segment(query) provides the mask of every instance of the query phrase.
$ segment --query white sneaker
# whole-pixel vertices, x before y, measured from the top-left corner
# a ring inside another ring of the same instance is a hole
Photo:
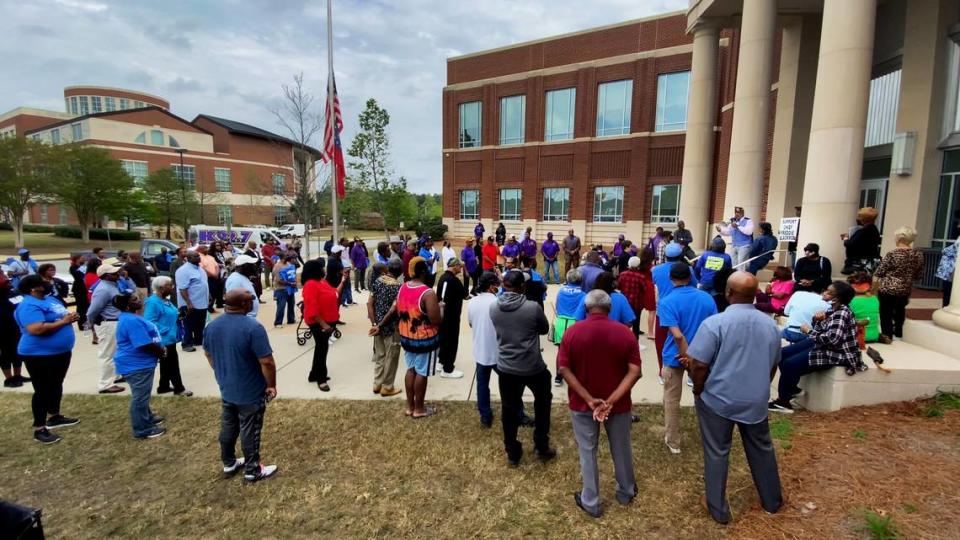
[[[687,377],[686,380],[686,384],[688,387],[693,388],[694,386],[694,384],[691,378]]]
[[[640,345],[639,343],[639,349],[640,351],[644,351],[647,350],[647,347],[641,343]]]
[[[260,469],[257,473],[253,474],[244,474],[244,480],[250,482],[254,482],[272,477],[278,470],[278,467],[275,465],[264,465],[260,464]]]
[[[662,377],[658,375],[658,380],[660,385],[664,385],[664,381]]]
[[[331,336],[328,340],[328,342],[330,345],[334,344],[337,340],[337,338]]]
[[[664,442],[671,454],[676,455],[680,454],[681,453],[681,449],[677,447],[674,447],[669,444],[665,437]]]
[[[229,467],[225,466],[224,465],[223,470],[224,475],[232,476],[242,468],[244,464],[244,458],[236,458],[234,465]]]
[[[456,379],[463,378],[464,372],[460,370],[455,369],[449,373],[441,370],[440,376],[443,378],[447,378]]]

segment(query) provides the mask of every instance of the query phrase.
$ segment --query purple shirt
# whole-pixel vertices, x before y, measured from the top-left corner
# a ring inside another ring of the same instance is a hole
[[[479,261],[472,246],[468,246],[463,248],[460,255],[462,261],[468,274],[474,273],[478,266]]]
[[[543,243],[541,247],[541,252],[546,260],[555,260],[560,248],[559,244],[555,240],[551,239],[546,239]]]
[[[513,243],[508,243],[504,245],[501,252],[502,256],[507,257],[515,257],[519,256],[520,252],[520,245],[515,242]]]
[[[367,255],[365,250],[360,243],[354,243],[354,244],[350,251],[350,258],[354,267],[358,269],[365,269],[367,266]]]
[[[477,237],[482,237],[485,231],[485,229],[481,222],[479,223],[475,226],[474,231],[474,236]]]
[[[537,252],[537,245],[536,241],[528,237],[527,237],[520,243],[520,248],[523,254],[528,257],[535,257]]]

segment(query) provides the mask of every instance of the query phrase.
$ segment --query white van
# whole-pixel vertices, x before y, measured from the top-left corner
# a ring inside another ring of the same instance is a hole
[[[194,225],[188,230],[188,240],[191,245],[195,246],[201,243],[208,244],[215,241],[230,242],[237,248],[244,249],[248,242],[255,241],[258,250],[270,238],[286,250],[286,243],[282,241],[268,229],[243,227],[232,227],[228,230],[225,226]]]
[[[301,237],[305,236],[306,230],[305,224],[285,224],[277,230],[277,234],[280,238]]]

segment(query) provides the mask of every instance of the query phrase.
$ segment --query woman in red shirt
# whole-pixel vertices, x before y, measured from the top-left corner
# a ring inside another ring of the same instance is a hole
[[[331,391],[328,383],[327,356],[329,348],[329,339],[339,321],[339,294],[343,284],[336,288],[332,287],[325,279],[325,262],[321,259],[307,261],[304,265],[301,277],[304,322],[308,325],[315,342],[312,366],[308,378],[308,382],[316,382],[320,390],[326,392]]]

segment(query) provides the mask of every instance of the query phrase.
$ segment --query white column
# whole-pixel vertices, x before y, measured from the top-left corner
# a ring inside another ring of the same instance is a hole
[[[825,0],[814,101],[805,175],[799,243],[800,247],[809,242],[819,243],[822,255],[829,257],[836,272],[842,267],[844,253],[840,235],[854,224],[858,201],[873,51],[876,0]]]
[[[960,266],[959,264],[954,273],[951,292],[951,301],[949,305],[934,312],[932,316],[933,323],[939,326],[955,332],[960,332],[960,279],[958,279],[957,270]]]
[[[744,207],[745,215],[758,222],[761,211],[768,131],[771,78],[777,10],[777,2],[772,0],[744,0],[741,28],[730,152],[723,218],[733,216],[734,206]]]
[[[715,136],[714,129],[717,113],[717,64],[719,29],[714,26],[699,26],[694,31],[694,37],[689,92],[688,114],[687,118],[680,204],[680,217],[686,221],[688,228],[696,233],[695,242],[701,247],[705,246],[706,239],[703,234],[709,219],[710,196],[713,174]]]

